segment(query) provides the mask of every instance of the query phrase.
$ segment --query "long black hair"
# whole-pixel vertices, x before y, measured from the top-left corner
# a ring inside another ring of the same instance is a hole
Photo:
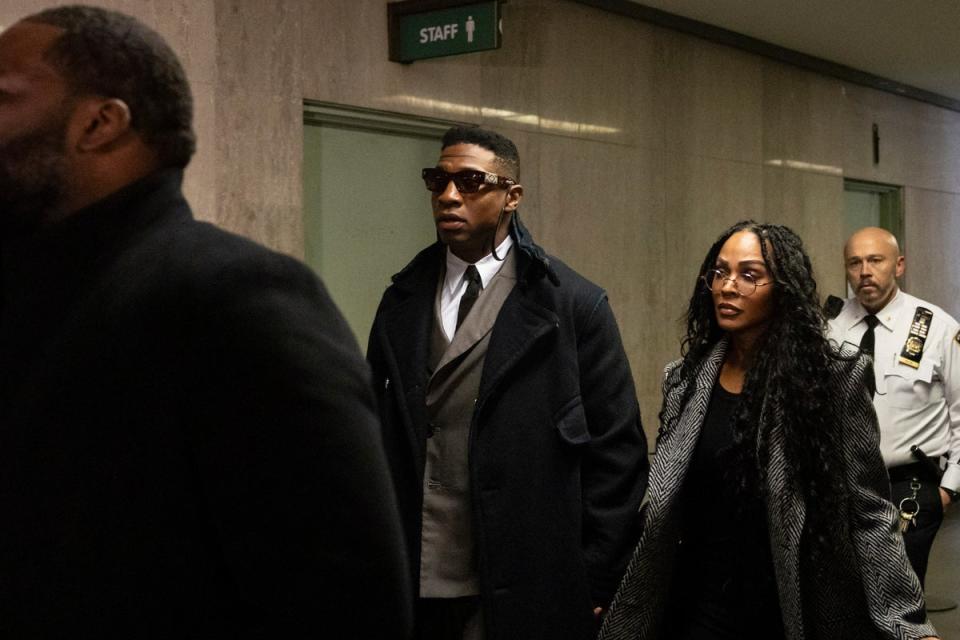
[[[734,445],[729,449],[729,483],[733,491],[747,503],[763,503],[769,457],[769,429],[774,419],[784,427],[788,480],[800,491],[807,503],[807,527],[819,549],[842,532],[843,527],[832,526],[828,514],[842,513],[846,500],[841,449],[837,444],[839,422],[830,377],[837,360],[854,360],[838,354],[825,335],[826,322],[821,308],[811,262],[798,235],[788,227],[745,220],[730,227],[713,244],[704,259],[698,276],[716,267],[717,256],[725,242],[734,234],[745,230],[758,236],[764,261],[774,281],[772,317],[765,333],[758,339],[733,420]],[[683,361],[675,385],[686,381],[685,400],[693,393],[693,381],[710,352],[724,334],[717,323],[712,295],[698,279],[694,286],[686,316],[686,334],[682,344]]]

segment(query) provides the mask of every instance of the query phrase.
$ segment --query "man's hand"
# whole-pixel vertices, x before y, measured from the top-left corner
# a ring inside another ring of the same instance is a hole
[[[593,612],[594,616],[599,618],[604,611],[603,607],[597,607],[593,608]]]
[[[944,512],[946,512],[952,501],[951,497],[941,486],[939,492]]]

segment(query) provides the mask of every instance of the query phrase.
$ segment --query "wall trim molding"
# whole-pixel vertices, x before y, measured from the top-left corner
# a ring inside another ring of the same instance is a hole
[[[719,27],[626,0],[572,0],[577,3],[674,30],[765,57],[823,75],[915,100],[960,113],[960,100],[955,99],[821,58],[803,53]]]
[[[429,138],[439,138],[451,127],[465,123],[404,113],[379,110],[314,100],[305,99],[303,110],[303,124],[309,126],[335,126],[357,130],[417,136]]]

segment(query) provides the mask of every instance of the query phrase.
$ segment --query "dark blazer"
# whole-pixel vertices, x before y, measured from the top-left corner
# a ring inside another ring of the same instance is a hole
[[[790,640],[813,639],[820,640],[915,639],[936,633],[927,621],[920,584],[907,561],[895,509],[889,500],[889,483],[879,450],[879,433],[874,411],[863,381],[869,365],[864,357],[855,361],[839,361],[825,374],[831,376],[837,412],[845,418],[839,425],[845,470],[844,482],[849,493],[849,512],[835,516],[846,521],[850,537],[828,557],[814,566],[804,548],[803,530],[808,504],[786,478],[785,440],[777,406],[769,405],[764,414],[770,419],[767,516],[772,555],[786,637]],[[651,467],[649,501],[644,507],[641,537],[600,636],[604,640],[670,638],[670,625],[662,616],[678,540],[679,496],[726,350],[725,339],[712,350],[694,383],[696,389],[686,405],[681,404],[687,382],[673,387],[679,379],[679,360],[667,366],[664,385],[664,425],[679,415],[679,420],[659,437]],[[748,636],[750,620],[746,620],[744,633]]]
[[[517,284],[501,308],[490,337],[469,439],[469,467],[474,526],[487,639],[591,638],[597,630],[590,609],[609,603],[629,555],[637,510],[646,487],[646,448],[632,376],[605,292],[538,248],[515,217],[512,228],[517,253]],[[385,444],[397,487],[414,583],[418,575],[423,473],[427,423],[424,398],[435,295],[443,266],[445,247],[437,242],[423,251],[398,275],[383,296],[371,333],[368,356],[379,393]]]
[[[138,182],[43,233],[3,241],[0,324],[0,637],[255,638],[401,638],[410,621],[408,576],[396,506],[379,435],[368,370],[348,328],[318,280],[299,262],[194,219],[180,192],[181,172],[168,170]]]

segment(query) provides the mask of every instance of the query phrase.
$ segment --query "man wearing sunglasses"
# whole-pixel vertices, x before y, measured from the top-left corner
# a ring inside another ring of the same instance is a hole
[[[399,497],[417,601],[415,637],[422,640],[535,638],[582,639],[595,637],[597,621],[616,589],[633,542],[632,525],[646,486],[646,449],[632,377],[606,293],[536,245],[516,214],[523,197],[517,148],[503,135],[477,128],[453,128],[444,135],[439,163],[421,172],[431,200],[438,241],[421,252],[397,275],[383,297],[371,333],[368,354],[379,395],[384,438]]]

